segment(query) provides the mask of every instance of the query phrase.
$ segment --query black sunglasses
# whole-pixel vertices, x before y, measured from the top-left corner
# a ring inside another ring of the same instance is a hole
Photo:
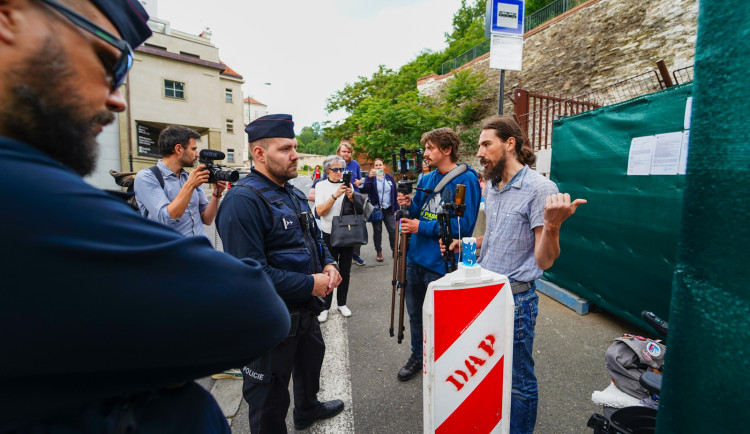
[[[346,169],[342,168],[330,168],[328,169],[334,172],[342,172]]]
[[[109,74],[111,77],[110,84],[113,91],[117,90],[124,81],[130,68],[133,63],[133,53],[131,47],[126,41],[116,37],[76,12],[51,0],[38,0],[56,10],[76,26],[88,32],[119,50],[121,54],[119,58],[112,64],[108,66],[102,59],[105,69],[109,69]]]

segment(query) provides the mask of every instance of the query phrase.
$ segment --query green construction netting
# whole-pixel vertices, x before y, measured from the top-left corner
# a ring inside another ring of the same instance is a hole
[[[646,308],[664,317],[668,315],[682,211],[685,175],[628,175],[629,158],[632,139],[683,131],[687,99],[691,96],[692,85],[684,85],[647,95],[613,106],[608,106],[554,122],[551,175],[561,191],[570,193],[572,198],[586,198],[589,204],[581,206],[575,215],[564,223],[560,234],[561,254],[554,266],[545,273],[545,278],[636,324],[645,327],[639,313]]]
[[[683,217],[670,312],[670,332],[666,357],[662,399],[658,418],[657,433],[740,433],[749,431],[750,381],[750,287],[747,280],[750,239],[750,146],[748,137],[750,124],[750,47],[745,36],[750,36],[750,4],[747,0],[699,1],[691,139],[684,198]]]

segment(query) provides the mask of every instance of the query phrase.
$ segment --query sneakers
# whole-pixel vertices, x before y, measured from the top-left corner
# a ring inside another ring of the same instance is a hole
[[[330,418],[336,416],[344,410],[344,405],[343,401],[337,399],[324,402],[319,402],[317,412],[310,417],[306,418],[294,419],[294,426],[296,430],[302,430],[307,428],[317,421]]]
[[[415,377],[419,373],[421,372],[422,364],[422,360],[417,359],[413,352],[410,357],[406,363],[399,371],[397,375],[398,380],[403,381],[407,381]]]
[[[361,257],[357,256],[353,256],[353,258],[352,259],[355,264],[359,266],[363,266],[366,264],[364,260]]]
[[[351,310],[345,305],[343,306],[339,306],[338,309],[340,312],[344,317],[350,317],[352,314]]]
[[[215,380],[226,379],[242,379],[243,377],[241,371],[238,369],[231,369],[215,374],[211,375],[211,378]]]
[[[328,310],[323,310],[319,315],[318,317],[318,321],[321,323],[325,322],[327,320],[329,312]]]

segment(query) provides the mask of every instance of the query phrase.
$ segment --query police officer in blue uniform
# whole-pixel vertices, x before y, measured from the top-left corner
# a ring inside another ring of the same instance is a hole
[[[289,335],[269,353],[243,368],[243,393],[248,406],[251,433],[287,433],[285,421],[290,402],[288,388],[290,377],[294,376],[294,424],[296,429],[304,429],[318,420],[333,417],[344,409],[342,400],[318,402],[319,379],[325,348],[317,317],[323,308],[321,297],[331,293],[341,280],[337,265],[326,248],[304,194],[287,182],[297,176],[298,153],[291,115],[275,114],[255,119],[246,128],[255,164],[250,175],[233,186],[224,199],[216,220],[225,251],[238,258],[252,258],[259,262],[274,284],[277,292],[289,309],[291,324]]]

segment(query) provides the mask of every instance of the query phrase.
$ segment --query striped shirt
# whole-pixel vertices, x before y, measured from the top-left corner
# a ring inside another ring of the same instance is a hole
[[[544,224],[543,216],[546,197],[560,192],[555,184],[525,165],[501,191],[492,183],[487,184],[485,205],[486,221],[486,229],[482,245],[481,253],[478,263],[488,270],[502,274],[517,281],[524,282],[535,280],[542,276],[543,272],[536,263],[534,254],[535,240],[534,228]]]

